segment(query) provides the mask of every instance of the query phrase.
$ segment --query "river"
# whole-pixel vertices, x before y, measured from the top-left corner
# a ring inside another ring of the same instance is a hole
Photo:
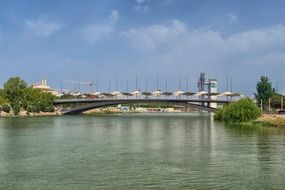
[[[271,128],[261,128],[230,126],[214,121],[208,113],[188,113],[186,114],[143,114],[88,116],[39,117],[21,118],[0,118],[0,189],[7,190],[55,189],[66,190],[80,189],[84,190],[93,189],[241,189],[285,189],[285,129]]]

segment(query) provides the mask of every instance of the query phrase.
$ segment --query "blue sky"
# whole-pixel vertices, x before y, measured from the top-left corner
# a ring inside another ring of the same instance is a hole
[[[0,0],[0,86],[11,76],[20,76],[30,83],[37,82],[43,79],[47,79],[50,86],[59,89],[61,80],[99,81],[99,91],[108,90],[108,84],[111,79],[111,88],[115,91],[115,78],[118,78],[118,89],[126,91],[126,81],[129,80],[129,89],[135,89],[135,77],[138,76],[140,89],[144,90],[146,77],[149,82],[149,88],[155,89],[157,75],[159,79],[159,87],[162,91],[167,77],[169,90],[177,90],[179,75],[181,78],[181,87],[185,89],[186,79],[188,77],[190,90],[196,91],[197,78],[200,72],[205,72],[208,77],[217,78],[219,83],[219,91],[226,91],[226,76],[232,78],[234,91],[238,91],[251,96],[255,89],[255,84],[261,75],[269,76],[274,86],[278,83],[278,87],[281,92],[285,92],[285,14],[284,10],[285,0],[238,0],[136,0],[86,0],[82,1],[74,0],[28,0],[24,1],[8,0]],[[63,88],[74,88],[66,84]]]

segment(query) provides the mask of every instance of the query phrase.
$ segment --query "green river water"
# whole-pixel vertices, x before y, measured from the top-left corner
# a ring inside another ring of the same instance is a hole
[[[186,114],[143,114],[121,115],[91,116],[34,117],[26,118],[0,118],[0,189],[7,190],[55,189],[66,190],[78,189],[82,190],[97,189],[238,189],[285,189],[285,129],[271,128],[231,127],[215,121],[206,113],[188,113]]]

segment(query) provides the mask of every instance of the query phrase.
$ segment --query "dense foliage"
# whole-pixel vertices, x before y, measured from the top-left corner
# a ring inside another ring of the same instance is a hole
[[[2,105],[7,102],[7,101],[4,94],[5,94],[3,89],[0,89],[0,105]]]
[[[245,99],[241,99],[219,110],[215,115],[215,119],[227,122],[248,122],[256,119],[261,116],[261,112],[259,108],[256,106],[252,100],[248,98],[243,98]]]
[[[18,115],[20,112],[21,111],[21,107],[19,103],[14,103],[12,108],[13,110],[14,115]]]
[[[7,112],[5,113],[10,113],[11,109],[11,108],[10,104],[6,103],[4,103],[1,107],[2,111]]]
[[[11,111],[11,107],[15,116],[19,114],[21,110],[25,110],[29,112],[38,113],[41,111],[44,112],[53,112],[54,110],[53,102],[55,97],[50,93],[45,93],[38,89],[33,89],[32,87],[28,87],[26,82],[18,77],[11,77],[4,85],[4,89],[0,89],[0,105],[2,105],[2,110],[5,112],[9,113]]]
[[[283,95],[275,93],[270,99],[271,101],[271,107],[274,109],[281,109],[282,107],[281,103],[282,104],[283,103],[283,108],[285,108],[285,97]],[[283,98],[283,101],[282,100]]]
[[[13,77],[8,80],[8,81],[4,83],[4,96],[11,104],[12,105],[17,102],[21,102],[23,94],[25,88],[27,88],[27,83],[23,80],[18,77]]]
[[[256,90],[255,97],[259,105],[261,105],[262,102],[262,108],[263,106],[266,110],[268,107],[268,102],[271,97],[275,94],[275,90],[272,88],[272,84],[269,79],[269,78],[265,76],[261,76],[260,80],[257,84],[256,86]]]

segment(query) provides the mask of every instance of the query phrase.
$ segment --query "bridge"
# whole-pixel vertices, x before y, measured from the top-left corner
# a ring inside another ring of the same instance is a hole
[[[204,111],[210,112],[214,112],[218,109],[211,107],[211,103],[224,104],[222,105],[231,103],[231,101],[227,100],[200,99],[166,99],[152,98],[154,99],[147,98],[143,99],[137,98],[116,99],[112,98],[110,99],[59,99],[54,101],[54,105],[60,108],[61,108],[63,116],[64,115],[71,115],[78,114],[97,108],[112,106],[118,105],[121,104],[128,104],[151,103],[164,103],[182,106],[189,108],[192,108]],[[68,107],[68,109],[64,109],[64,105]]]

